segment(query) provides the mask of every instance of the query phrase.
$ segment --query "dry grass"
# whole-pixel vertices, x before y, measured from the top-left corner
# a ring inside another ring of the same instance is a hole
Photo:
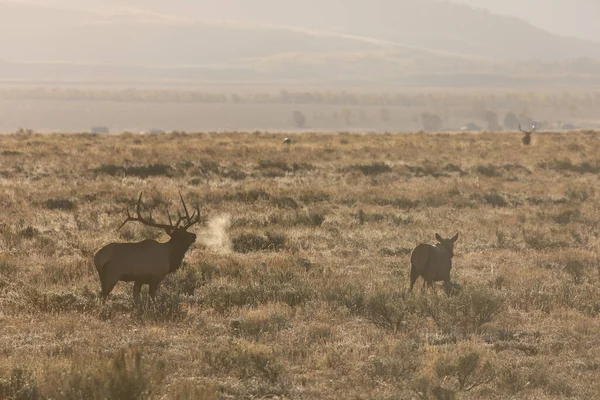
[[[71,398],[167,399],[290,398],[296,399],[513,398],[594,398],[600,396],[600,368],[599,195],[600,136],[593,131],[568,134],[538,133],[531,147],[523,147],[518,133],[401,135],[302,134],[291,147],[282,146],[282,135],[260,133],[139,135],[9,135],[0,137],[0,398],[21,399]],[[205,215],[197,244],[187,255],[182,269],[164,281],[156,306],[134,307],[129,284],[119,283],[104,306],[99,301],[99,281],[90,259],[104,243],[166,237],[158,231],[131,224],[116,232],[127,205],[131,206],[140,190],[156,218],[177,207],[178,190]],[[436,232],[447,236],[462,233],[455,247],[454,296],[416,292],[406,297],[410,251],[418,242],[432,242]]]

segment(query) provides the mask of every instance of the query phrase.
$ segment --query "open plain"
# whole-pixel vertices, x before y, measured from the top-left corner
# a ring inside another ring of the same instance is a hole
[[[39,134],[25,133],[0,136],[0,399],[197,399],[278,398],[282,399],[533,398],[598,398],[600,394],[600,189],[600,134],[592,131],[534,133],[532,146],[523,146],[520,133],[296,134],[289,145],[283,145],[284,135],[265,133],[179,133],[148,135]],[[167,241],[165,233],[132,222],[117,230],[143,190],[144,210],[161,223],[179,207],[179,189],[191,206],[200,206],[202,221],[192,229],[199,237],[186,256],[182,268],[165,279],[152,306],[145,288],[142,308],[132,303],[132,285],[120,282],[104,304],[99,300],[100,282],[92,261],[95,251],[111,241],[131,242],[150,238]],[[408,296],[410,252],[418,243],[435,243],[435,233],[448,238],[460,232],[452,268],[453,294],[447,297],[442,290],[421,292],[421,278]]]

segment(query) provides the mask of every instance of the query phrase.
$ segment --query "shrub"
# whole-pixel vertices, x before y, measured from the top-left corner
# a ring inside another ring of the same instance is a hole
[[[234,251],[240,253],[245,253],[257,251],[275,251],[284,250],[286,239],[286,235],[271,232],[267,232],[264,236],[251,233],[245,233],[233,238],[232,242]]]
[[[406,169],[415,177],[423,177],[430,176],[436,178],[449,176],[444,170],[430,163],[427,163],[423,165],[406,165]]]
[[[292,168],[286,163],[288,162],[277,160],[263,160],[259,161],[259,168],[262,169],[275,169],[280,170],[284,172],[291,172]]]
[[[402,197],[391,199],[387,199],[377,198],[373,200],[374,204],[382,206],[392,206],[396,208],[408,211],[419,206],[420,202],[419,200],[413,200]]]
[[[585,279],[585,264],[578,260],[569,260],[565,266],[564,270],[571,276],[575,284],[582,284]]]
[[[183,299],[179,293],[173,293],[166,291],[161,291],[156,297],[155,301],[147,306],[139,307],[138,309],[138,317],[152,320],[156,322],[178,322],[184,320],[187,316],[186,310],[182,307]]]
[[[194,295],[196,289],[202,285],[205,282],[204,271],[189,267],[181,269],[174,274],[168,274],[162,285],[166,291],[173,293],[178,293],[190,296]]]
[[[361,315],[365,312],[367,296],[364,288],[342,282],[337,282],[334,286],[329,289],[324,295],[326,301],[330,303],[335,303],[347,308],[352,314]]]
[[[481,175],[488,177],[497,177],[502,175],[501,173],[495,165],[487,164],[489,165],[480,165],[475,168],[475,172]]]
[[[242,379],[247,379],[258,378],[266,380],[271,383],[276,383],[281,379],[284,369],[270,349],[263,345],[242,341],[238,342],[230,342],[226,344],[218,346],[214,346],[204,351],[204,363],[216,372],[227,375],[233,374]]]
[[[429,315],[443,332],[452,334],[457,333],[463,335],[468,336],[479,331],[483,325],[490,322],[503,311],[505,301],[501,296],[496,294],[491,290],[484,287],[467,290],[463,290],[457,295],[449,298],[445,298],[436,296],[432,298],[425,298],[421,305],[426,315]]]
[[[402,298],[403,296],[398,293],[379,292],[368,297],[365,303],[365,316],[369,321],[382,328],[396,331],[401,330],[406,321],[407,317],[410,312]]]
[[[509,204],[502,195],[494,191],[486,193],[485,192],[484,197],[485,203],[489,204],[495,207],[505,207],[509,206]]]
[[[552,218],[557,224],[568,224],[576,222],[581,218],[581,211],[578,209],[574,209],[570,210],[566,210],[560,213]]]
[[[330,200],[330,196],[328,193],[315,191],[307,191],[309,192],[302,193],[299,197],[300,201],[301,201],[306,204],[313,203],[321,202],[325,202]]]
[[[54,210],[59,210],[70,211],[74,209],[75,209],[75,203],[68,199],[55,198],[57,199],[49,199],[45,201],[44,205],[47,209]]]
[[[22,237],[27,239],[31,239],[39,235],[40,232],[35,228],[31,226],[27,226],[27,227],[20,231],[19,234]]]
[[[355,164],[348,167],[348,170],[356,170],[360,171],[364,175],[368,176],[375,175],[379,175],[379,174],[392,172],[392,168],[388,165],[384,163],[380,162],[374,162],[370,164]]]
[[[582,174],[589,173],[594,174],[598,174],[600,171],[600,165],[596,164],[594,165],[588,162],[583,162],[580,164],[576,164],[568,160],[555,160],[551,162],[543,162],[538,164],[539,167],[552,170],[559,172],[572,172]]]
[[[320,227],[325,220],[325,215],[321,213],[315,212],[308,213],[298,213],[292,218],[291,223],[293,226],[302,225],[307,226]]]
[[[245,172],[239,170],[233,169],[224,169],[221,173],[221,177],[231,179],[235,181],[241,181],[246,179],[247,175]]]
[[[0,377],[0,399],[21,400],[36,400],[41,398],[39,391],[32,372],[28,370],[20,368],[13,368],[7,377]]]
[[[298,209],[299,207],[298,203],[292,198],[290,197],[272,197],[270,202],[274,206],[281,209]]]
[[[286,304],[291,307],[296,307],[305,303],[313,298],[315,294],[314,290],[305,283],[296,279],[291,282],[284,282],[272,280],[266,277],[252,279],[249,283],[241,284],[222,285],[218,287],[211,285],[204,289],[198,297],[199,302],[213,308],[218,312],[224,313],[235,307],[240,307],[244,306],[253,307],[267,303],[281,303]]]
[[[287,315],[277,310],[270,310],[272,311],[261,309],[263,310],[252,310],[242,317],[232,320],[230,326],[234,333],[238,335],[257,340],[260,335],[264,333],[277,332],[281,330],[291,328],[292,325]]]
[[[59,398],[68,400],[85,399],[95,400],[108,399],[147,399],[152,392],[155,385],[157,389],[164,376],[164,363],[154,363],[152,368],[145,366],[142,362],[141,352],[137,351],[126,351],[122,349],[117,352],[108,360],[104,360],[98,365],[88,366],[89,361],[74,363],[70,374],[63,378],[55,379],[54,394],[51,398]]]
[[[234,196],[236,200],[243,202],[247,204],[253,204],[260,200],[269,200],[271,196],[269,193],[262,189],[254,189],[249,191],[241,192],[237,192],[235,196]]]
[[[476,351],[471,351],[465,354],[461,354],[454,358],[442,358],[438,360],[435,366],[437,376],[445,382],[449,378],[455,379],[458,385],[458,391],[469,391],[477,387],[492,382],[495,376],[493,367],[489,361],[482,364],[480,359],[481,357]]]
[[[18,270],[17,266],[16,265],[5,260],[0,260],[0,276],[4,276],[5,277],[10,278],[14,276]]]
[[[77,311],[78,312],[82,312],[93,307],[91,303],[93,299],[86,299],[71,292],[57,292],[53,291],[45,292],[40,292],[35,288],[29,287],[25,289],[24,294],[27,301],[30,305],[39,311],[49,313],[61,313]]]

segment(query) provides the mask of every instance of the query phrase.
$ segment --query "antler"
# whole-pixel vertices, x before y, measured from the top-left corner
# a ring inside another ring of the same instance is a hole
[[[169,221],[169,225],[156,223],[142,217],[141,212],[141,205],[142,193],[140,193],[136,207],[137,218],[130,215],[129,208],[126,209],[127,217],[123,223],[119,226],[118,231],[129,221],[137,221],[142,223],[145,225],[167,230],[168,235],[179,228],[179,226],[183,221],[187,221],[181,229],[186,230],[193,225],[200,221],[200,217],[199,206],[196,207],[192,216],[190,216],[186,205],[180,192],[179,192],[182,204],[185,212],[184,216],[179,215],[177,222],[173,225],[170,213],[167,211]]]
[[[183,226],[182,230],[186,230],[193,225],[199,222],[200,220],[200,215],[199,206],[197,205],[191,217],[190,216],[184,200],[180,191],[179,190],[180,197],[186,216],[184,217],[180,217],[180,221],[182,218],[187,219],[187,223]]]
[[[159,224],[146,219],[141,216],[141,206],[142,192],[140,192],[136,207],[137,217],[131,217],[128,206],[126,209],[127,217],[123,223],[119,226],[118,230],[120,230],[127,222],[132,221],[137,221],[141,222],[145,225],[167,230],[168,232],[173,230],[176,227],[173,227],[172,223],[169,225],[163,224]],[[169,218],[170,220],[170,215]]]
[[[522,129],[520,123],[519,125],[519,130],[527,135],[529,135],[535,131],[536,127],[535,123],[534,125],[533,123],[532,128],[530,131],[528,131]]]

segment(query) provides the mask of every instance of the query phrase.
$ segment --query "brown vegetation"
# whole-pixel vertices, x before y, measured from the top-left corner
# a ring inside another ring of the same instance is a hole
[[[282,146],[283,135],[258,133],[122,135],[41,135],[29,133],[0,136],[0,398],[31,399],[62,398],[196,398],[393,399],[416,398],[597,398],[600,360],[600,315],[598,177],[600,138],[597,132],[539,133],[534,146],[523,146],[518,133],[369,135],[337,134],[305,134],[294,136],[294,146]],[[199,235],[178,272],[167,276],[154,306],[134,307],[130,285],[118,285],[105,305],[100,300],[98,278],[92,262],[93,253],[106,243],[153,238],[164,242],[164,234],[136,223],[117,231],[125,207],[143,189],[146,206],[159,215],[177,206],[179,188],[191,204],[200,204],[204,220],[192,230]],[[436,230],[444,237],[460,231],[460,242],[453,260],[452,280],[459,289],[451,296],[416,291],[408,296],[411,251],[418,243],[430,243]]]

